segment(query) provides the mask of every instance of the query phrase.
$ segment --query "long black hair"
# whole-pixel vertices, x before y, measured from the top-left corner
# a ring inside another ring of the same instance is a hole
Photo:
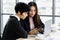
[[[32,5],[33,6],[36,8],[36,12],[33,18],[33,20],[35,27],[39,27],[38,26],[40,22],[40,16],[38,15],[38,11],[37,4],[34,2],[30,2],[28,3],[29,9]]]

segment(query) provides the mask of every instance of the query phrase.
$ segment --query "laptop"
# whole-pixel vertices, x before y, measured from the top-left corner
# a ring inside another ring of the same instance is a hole
[[[51,26],[52,22],[53,21],[49,20],[45,22],[44,34],[44,36],[48,36],[51,32]]]
[[[45,22],[44,34],[39,34],[41,33],[37,34],[37,37],[42,38],[43,40],[43,38],[48,36],[49,35],[51,31],[51,26],[52,22],[53,21],[49,20]]]

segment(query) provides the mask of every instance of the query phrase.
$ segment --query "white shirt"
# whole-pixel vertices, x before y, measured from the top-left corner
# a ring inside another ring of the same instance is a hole
[[[20,20],[20,18],[16,15],[12,15],[15,16],[18,20],[19,22]]]
[[[29,18],[30,28],[31,30],[34,29],[35,25],[34,27],[33,19],[31,17]]]

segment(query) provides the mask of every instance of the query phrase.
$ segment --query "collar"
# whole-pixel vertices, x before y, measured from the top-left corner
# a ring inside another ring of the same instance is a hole
[[[17,15],[13,15],[18,19],[19,22],[20,20],[20,19]]]

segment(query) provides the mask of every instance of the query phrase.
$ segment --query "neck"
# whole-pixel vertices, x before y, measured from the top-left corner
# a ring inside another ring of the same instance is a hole
[[[33,17],[28,17],[31,18]]]
[[[21,19],[23,19],[23,16],[19,14],[15,14]]]
[[[20,17],[17,13],[16,16],[18,16],[20,19]]]

